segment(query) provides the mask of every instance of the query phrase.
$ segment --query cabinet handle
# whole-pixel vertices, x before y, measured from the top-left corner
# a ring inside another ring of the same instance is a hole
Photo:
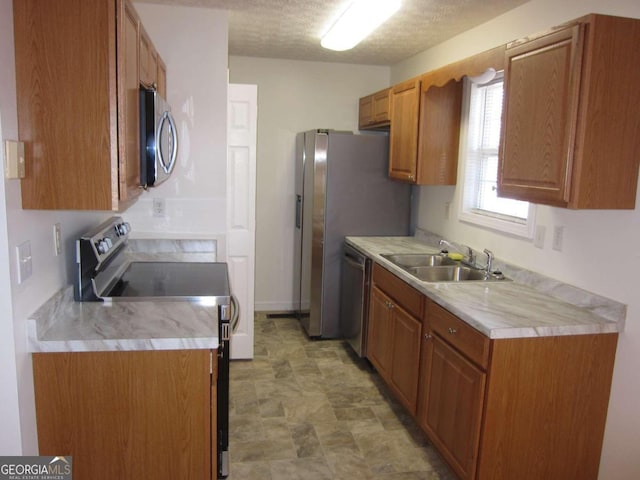
[[[455,328],[451,327],[448,328],[448,333],[452,335],[458,332],[457,331]]]
[[[416,177],[412,174],[410,174],[409,176],[408,174],[408,179],[413,181],[415,178]]]
[[[425,341],[426,340],[430,340],[432,337],[433,336],[428,333],[427,332],[424,336]]]

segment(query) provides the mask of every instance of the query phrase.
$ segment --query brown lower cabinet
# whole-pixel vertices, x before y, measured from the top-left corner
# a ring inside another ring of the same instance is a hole
[[[424,340],[424,370],[421,375],[422,385],[419,424],[427,433],[438,450],[461,478],[474,478],[475,467],[477,459],[483,400],[486,380],[486,373],[468,360],[434,333]]]
[[[396,397],[412,415],[416,415],[418,396],[418,374],[420,362],[420,343],[422,328],[421,316],[423,301],[422,295],[388,272],[374,264],[373,285],[370,301],[368,332],[368,357],[390,389],[395,393]]]
[[[490,339],[442,307],[431,301],[396,276],[378,265],[374,265],[368,343],[369,359],[396,397],[407,409],[441,455],[460,479],[467,480],[593,480],[597,480],[618,335],[614,333],[502,339]],[[417,318],[422,318],[422,326],[411,327]],[[414,353],[415,342],[420,343],[419,353]],[[417,392],[417,404],[413,402],[413,391]]]
[[[40,455],[73,456],[73,478],[80,480],[188,479],[199,480],[214,478],[211,472],[217,472],[215,451],[216,443],[216,350],[176,350],[172,351],[140,351],[41,353],[33,354],[33,363],[39,450]]]

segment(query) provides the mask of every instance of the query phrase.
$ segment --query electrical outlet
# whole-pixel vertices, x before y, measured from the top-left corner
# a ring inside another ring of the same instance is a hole
[[[563,239],[564,227],[562,226],[554,226],[552,248],[557,251],[562,251],[563,245]]]
[[[536,227],[534,241],[534,245],[536,248],[543,249],[544,247],[546,232],[546,227],[542,225],[537,225]]]
[[[153,217],[162,218],[166,216],[166,206],[165,199],[163,198],[153,198],[153,200],[152,213]]]
[[[57,256],[61,255],[62,251],[61,229],[61,225],[60,223],[56,223],[53,227],[54,252],[55,256]]]

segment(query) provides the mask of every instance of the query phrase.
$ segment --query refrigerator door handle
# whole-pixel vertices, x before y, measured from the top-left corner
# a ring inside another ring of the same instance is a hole
[[[295,220],[296,224],[296,228],[300,229],[301,228],[302,212],[302,196],[300,195],[296,195],[296,218]]]

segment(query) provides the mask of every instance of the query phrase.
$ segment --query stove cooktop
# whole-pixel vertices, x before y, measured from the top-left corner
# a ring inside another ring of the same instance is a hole
[[[112,289],[103,296],[115,299],[130,300],[144,298],[182,299],[193,298],[224,297],[230,296],[227,274],[227,267],[225,263],[173,262],[131,262]]]

